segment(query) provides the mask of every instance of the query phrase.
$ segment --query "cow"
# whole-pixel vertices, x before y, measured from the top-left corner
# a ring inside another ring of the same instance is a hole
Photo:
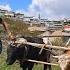
[[[40,51],[41,50],[41,48],[38,48],[30,45],[27,45],[27,44],[15,45],[13,44],[12,43],[8,46],[8,48],[7,48],[7,59],[6,61],[8,65],[11,65],[17,60],[20,62],[20,67],[22,67],[23,70],[26,70],[28,68],[28,70],[32,70],[33,66],[34,66],[34,63],[33,62],[26,61],[26,59],[31,59],[31,60],[38,60],[38,61],[50,62],[50,55],[53,54],[49,50],[46,51],[45,49],[42,50],[41,54],[39,54]],[[23,36],[22,38],[26,39],[28,42],[32,42],[33,43],[43,44],[44,43],[42,38],[38,38],[38,37],[25,37]],[[49,70],[51,70],[51,65],[46,65],[44,64],[44,67],[43,70],[46,70],[47,69],[47,66],[48,66]],[[17,47],[17,46],[19,46]],[[49,49],[49,48],[48,49]]]
[[[0,55],[2,51],[2,41],[0,39]]]
[[[60,66],[61,70],[70,70],[70,50],[67,50],[63,52],[65,53],[57,57],[58,58],[58,62]]]

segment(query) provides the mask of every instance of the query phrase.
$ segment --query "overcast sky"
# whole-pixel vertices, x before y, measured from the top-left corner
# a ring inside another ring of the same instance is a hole
[[[49,18],[60,18],[64,17],[62,18],[66,17],[70,17],[70,0],[0,0],[0,8],[9,10],[10,11],[20,12],[26,14],[24,15],[29,15],[33,16],[38,17],[38,14],[42,15],[40,16],[42,17],[46,18],[44,17]]]

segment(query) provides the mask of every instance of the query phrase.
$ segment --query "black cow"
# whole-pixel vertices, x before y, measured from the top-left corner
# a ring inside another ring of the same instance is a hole
[[[2,41],[0,39],[0,55],[2,51]]]
[[[16,60],[19,60],[20,64],[20,66],[24,69],[22,70],[26,70],[28,67],[28,70],[32,70],[32,69],[34,65],[34,63],[33,62],[29,62],[24,59],[40,60],[38,61],[50,62],[50,56],[51,52],[47,50],[47,52],[44,48],[41,54],[39,54],[39,53],[41,49],[30,45],[26,45],[25,43],[25,45],[21,45],[18,47],[17,47],[13,45],[11,43],[7,49],[7,63],[8,65],[12,65]],[[41,38],[33,37],[22,37],[24,38],[29,42],[36,43],[43,44],[43,40]],[[45,65],[44,63],[44,70],[46,70],[47,66],[49,67],[49,70],[51,70],[51,65]]]

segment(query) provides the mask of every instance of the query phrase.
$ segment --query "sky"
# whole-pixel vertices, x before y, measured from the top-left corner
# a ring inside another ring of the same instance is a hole
[[[70,0],[0,0],[0,7],[1,9],[5,9],[9,11],[13,11],[17,13],[23,13],[28,16],[33,16],[38,17],[39,13],[40,14],[42,18],[52,18],[50,19],[61,18],[59,19],[64,18],[66,18],[64,17],[69,18],[70,16]]]

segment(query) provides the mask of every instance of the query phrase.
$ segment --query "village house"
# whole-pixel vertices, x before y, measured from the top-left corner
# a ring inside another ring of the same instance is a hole
[[[0,13],[5,14],[6,11],[7,13],[7,10],[0,9]]]
[[[47,21],[47,24],[46,25],[48,26],[48,30],[53,31],[63,29],[63,22],[61,21]]]
[[[0,17],[4,16],[4,15],[7,10],[4,10],[0,9]]]
[[[30,19],[34,18],[29,16],[24,16],[24,17],[23,21],[31,23],[30,22],[31,20]]]
[[[0,15],[3,15],[7,18],[15,17],[14,16],[15,13],[11,11],[0,9]]]
[[[16,19],[23,20],[24,16],[24,14],[20,13],[15,13],[15,17]]]
[[[6,18],[11,18],[15,17],[15,13],[11,11],[6,11],[4,15],[5,15]]]
[[[70,25],[64,25],[64,31],[66,32],[70,32]]]

